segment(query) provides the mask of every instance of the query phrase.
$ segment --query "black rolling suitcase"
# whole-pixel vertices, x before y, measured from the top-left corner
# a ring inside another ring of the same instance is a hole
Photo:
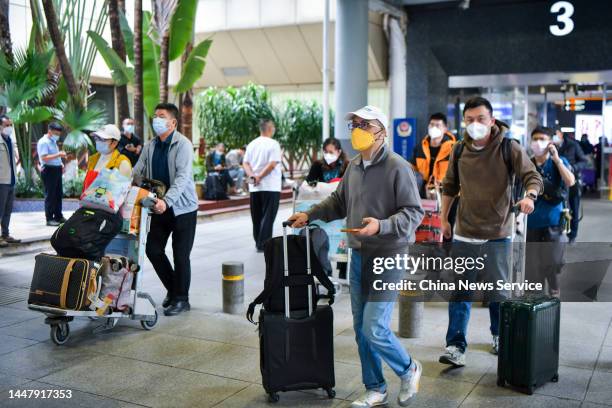
[[[525,296],[512,300],[502,302],[500,308],[500,329],[498,363],[498,373],[497,386],[503,386],[507,383],[524,391],[529,395],[533,394],[534,389],[550,381],[554,382],[558,381],[559,352],[560,320],[560,303],[559,299],[541,296]]]
[[[296,244],[300,241],[305,245],[305,256],[288,252],[287,223],[283,223],[283,274],[280,280],[267,275],[274,272],[272,256],[266,258],[267,270],[265,290],[249,307],[247,317],[251,323],[255,304],[264,302],[264,307],[259,314],[260,365],[263,386],[271,403],[279,400],[278,392],[323,388],[331,399],[335,396],[335,382],[333,348],[333,311],[329,305],[318,306],[314,279],[311,270],[312,261],[319,262],[311,257],[309,232],[305,237],[290,235],[293,244],[290,248],[294,250],[301,248]],[[333,302],[334,290],[333,286],[318,264],[316,265],[317,277],[328,290],[330,306]],[[284,312],[268,310],[276,306],[275,302],[268,302],[280,291],[283,295]],[[298,270],[300,258],[305,266],[306,275],[290,273],[290,264]],[[300,301],[295,303],[292,298],[298,291],[302,294],[301,298],[307,299],[306,309],[296,307],[304,304]],[[273,255],[274,238],[266,244],[267,254]]]

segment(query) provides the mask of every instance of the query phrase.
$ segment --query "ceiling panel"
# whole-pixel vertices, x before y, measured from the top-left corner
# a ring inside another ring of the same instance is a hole
[[[224,87],[228,85],[222,72],[212,57],[209,54],[206,60],[206,64],[205,69],[203,75],[197,82],[195,86],[197,88],[207,86],[213,86]]]
[[[251,30],[236,30],[231,32],[231,35],[242,54],[248,63],[248,67],[258,83],[271,84],[284,84],[289,83],[289,79],[266,36],[263,30],[259,29],[253,29]]]
[[[216,32],[212,37],[212,44],[209,53],[214,59],[220,68],[229,67],[240,67],[248,65],[246,61],[243,57],[228,31]],[[202,38],[208,37],[208,35],[203,35]]]
[[[264,31],[277,56],[287,73],[289,80],[293,83],[314,83],[322,81],[322,75],[305,40],[297,26],[285,26],[283,27],[277,27],[265,28]]]

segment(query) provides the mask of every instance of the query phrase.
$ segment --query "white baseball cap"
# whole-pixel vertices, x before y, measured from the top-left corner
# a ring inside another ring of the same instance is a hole
[[[119,141],[121,140],[121,134],[119,130],[114,124],[108,124],[103,126],[98,130],[97,130],[91,134],[95,135],[103,139],[108,140],[113,139]]]
[[[388,118],[386,114],[382,112],[380,108],[371,105],[367,105],[354,112],[350,112],[345,115],[345,120],[351,120],[355,116],[367,120],[378,120],[383,126],[386,131],[388,124]]]

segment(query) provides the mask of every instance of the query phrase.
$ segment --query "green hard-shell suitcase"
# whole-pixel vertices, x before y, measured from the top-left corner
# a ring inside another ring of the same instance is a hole
[[[560,302],[557,298],[541,296],[525,296],[515,299],[502,302],[500,309],[500,329],[498,363],[498,373],[497,386],[503,386],[507,383],[531,395],[536,388],[550,381],[554,382],[558,381],[559,352],[560,320]]]

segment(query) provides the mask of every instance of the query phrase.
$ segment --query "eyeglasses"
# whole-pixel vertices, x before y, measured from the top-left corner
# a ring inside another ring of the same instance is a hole
[[[366,130],[369,128],[381,128],[378,126],[373,124],[366,121],[362,121],[364,122],[350,122],[347,124],[349,132],[356,128]]]

